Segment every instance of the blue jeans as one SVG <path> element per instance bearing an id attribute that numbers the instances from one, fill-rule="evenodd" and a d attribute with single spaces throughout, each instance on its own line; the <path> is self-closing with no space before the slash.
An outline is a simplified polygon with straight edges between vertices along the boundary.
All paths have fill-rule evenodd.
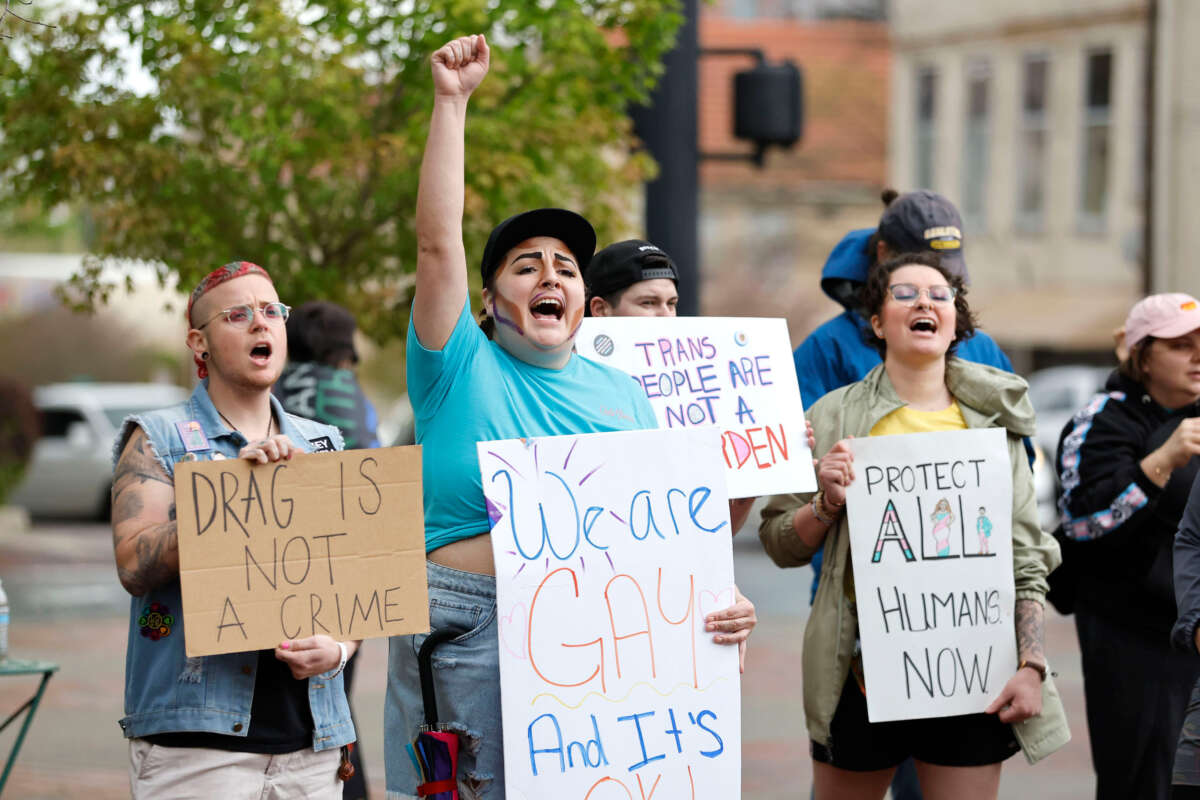
<path id="1" fill-rule="evenodd" d="M 458 777 L 461 800 L 503 800 L 505 795 L 495 585 L 495 577 L 456 570 L 427 561 L 431 631 L 453 624 L 469 631 L 438 646 L 432 657 L 438 720 L 459 734 L 460 742 Z M 425 721 L 416 654 L 427 635 L 391 636 L 389 643 L 388 688 L 384 719 L 384 743 L 387 793 L 390 799 L 414 797 L 420 777 L 406 748 Z"/>

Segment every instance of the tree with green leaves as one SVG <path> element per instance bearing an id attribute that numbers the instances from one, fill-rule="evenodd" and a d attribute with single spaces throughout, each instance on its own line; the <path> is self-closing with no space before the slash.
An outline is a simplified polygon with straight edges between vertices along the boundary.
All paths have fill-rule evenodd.
<path id="1" fill-rule="evenodd" d="M 146 3 L 94 0 L 83 10 L 48 19 L 56 28 L 24 26 L 0 41 L 0 205 L 84 206 L 95 224 L 90 259 L 72 281 L 71 293 L 84 307 L 103 301 L 111 289 L 100 277 L 105 258 L 137 259 L 157 264 L 162 281 L 175 277 L 185 289 L 221 263 L 240 258 L 266 266 L 288 303 L 323 297 L 351 307 L 367 335 L 383 340 L 405 331 L 416 251 L 413 221 L 418 173 L 432 99 L 427 58 L 453 35 L 484 31 L 493 45 L 493 76 L 474 101 L 468 141 L 465 231 L 469 253 L 477 254 L 490 227 L 513 212 L 549 204 L 575 208 L 594 222 L 603 239 L 628 226 L 634 190 L 653 170 L 649 156 L 636 151 L 626 107 L 647 97 L 680 22 L 677 0 L 330 0 L 326 2 L 251 0 L 157 0 Z"/>

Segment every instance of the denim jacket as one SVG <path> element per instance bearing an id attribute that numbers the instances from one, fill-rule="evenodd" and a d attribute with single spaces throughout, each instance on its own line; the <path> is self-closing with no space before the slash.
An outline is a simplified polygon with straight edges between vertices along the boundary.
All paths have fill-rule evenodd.
<path id="1" fill-rule="evenodd" d="M 133 738 L 167 732 L 210 732 L 242 737 L 247 736 L 259 653 L 255 651 L 186 658 L 180 584 L 178 577 L 143 596 L 131 598 L 125 681 L 125 717 L 119 722 L 126 737 Z M 241 433 L 229 430 L 220 419 L 207 392 L 207 381 L 202 381 L 185 404 L 127 417 L 114 446 L 114 466 L 136 425 L 142 428 L 153 446 L 155 456 L 168 476 L 174 477 L 174 464 L 190 458 L 177 423 L 198 422 L 209 446 L 193 451 L 198 459 L 210 459 L 217 454 L 234 459 L 247 441 Z M 313 749 L 319 751 L 356 741 L 341 675 L 329 680 L 316 676 L 309 678 L 308 696 L 314 724 Z M 270 402 L 281 432 L 308 452 L 344 448 L 338 428 L 287 414 L 273 395 Z"/>

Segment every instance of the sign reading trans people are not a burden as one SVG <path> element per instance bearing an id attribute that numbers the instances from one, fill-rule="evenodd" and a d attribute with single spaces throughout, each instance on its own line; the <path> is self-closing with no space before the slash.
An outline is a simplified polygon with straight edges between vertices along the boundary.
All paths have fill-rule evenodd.
<path id="1" fill-rule="evenodd" d="M 584 319 L 576 339 L 577 350 L 586 357 L 628 372 L 645 392 L 662 428 L 717 426 L 720 436 L 720 460 L 726 471 L 729 497 L 749 497 L 767 494 L 808 491 L 816 488 L 805 428 L 804 415 L 786 324 L 783 319 L 692 317 L 605 317 Z"/>
<path id="2" fill-rule="evenodd" d="M 705 628 L 704 615 L 732 604 L 735 596 L 727 499 L 717 437 L 708 428 L 611 433 L 478 443 L 478 455 L 492 529 L 495 562 L 506 795 L 510 800 L 644 798 L 735 800 L 740 796 L 740 698 L 737 646 L 715 644 Z"/>
<path id="3" fill-rule="evenodd" d="M 1013 621 L 1015 597 L 1012 552 L 1012 475 L 1005 430 L 987 429 L 871 437 L 852 440 L 855 478 L 847 493 L 852 559 L 869 719 L 874 722 L 983 712 L 1017 668 Z"/>

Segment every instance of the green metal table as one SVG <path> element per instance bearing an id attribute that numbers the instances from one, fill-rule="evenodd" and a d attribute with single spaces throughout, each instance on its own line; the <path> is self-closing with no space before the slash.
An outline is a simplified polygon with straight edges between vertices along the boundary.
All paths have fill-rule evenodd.
<path id="1" fill-rule="evenodd" d="M 0 731 L 4 730 L 22 714 L 26 713 L 23 723 L 14 743 L 0 779 L 0 795 L 2 793 L 25 737 L 38 708 L 50 678 L 59 668 L 58 664 L 52 662 L 9 658 L 0 661 L 0 677 L 41 674 L 41 680 L 35 693 L 10 715 L 0 726 Z"/>

